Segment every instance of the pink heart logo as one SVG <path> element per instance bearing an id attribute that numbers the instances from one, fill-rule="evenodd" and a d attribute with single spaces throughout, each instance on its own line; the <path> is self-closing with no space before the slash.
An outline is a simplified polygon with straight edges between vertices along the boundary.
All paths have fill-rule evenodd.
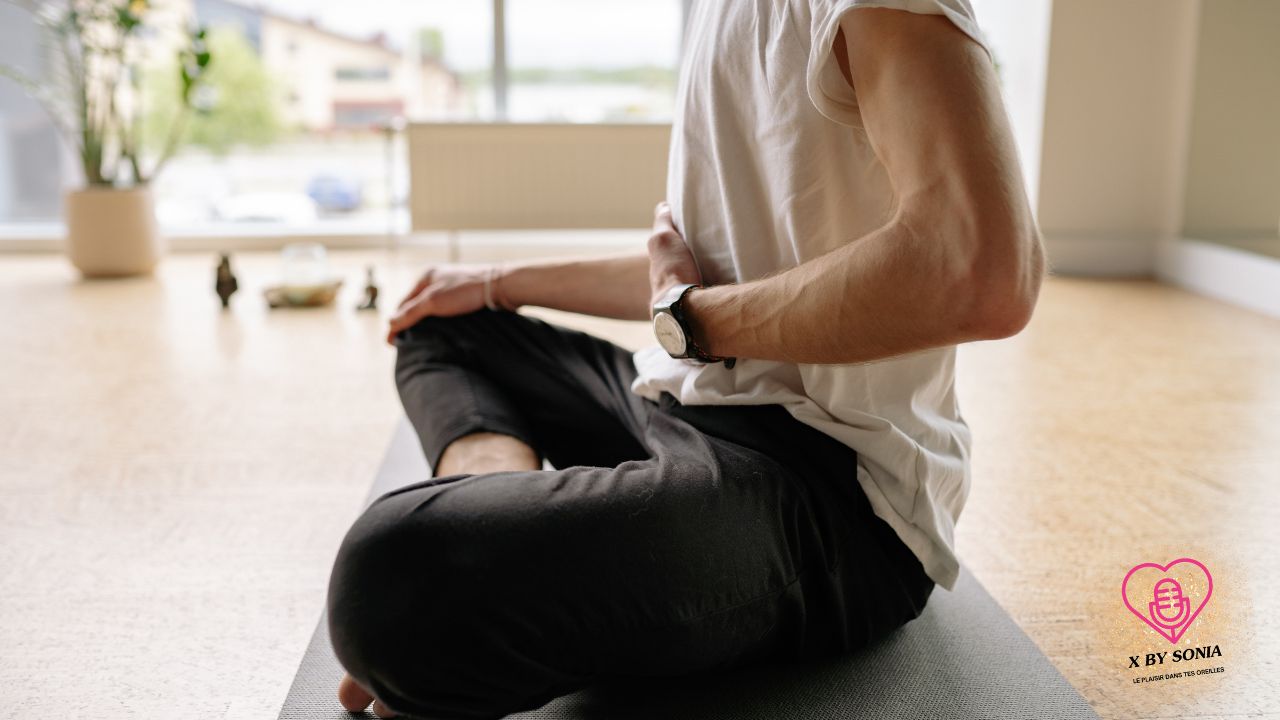
<path id="1" fill-rule="evenodd" d="M 1213 587 L 1212 577 L 1205 565 L 1191 558 L 1180 558 L 1164 566 L 1153 563 L 1142 563 L 1129 570 L 1122 584 L 1122 595 L 1127 609 L 1172 643 L 1176 644 L 1210 600 Z"/>

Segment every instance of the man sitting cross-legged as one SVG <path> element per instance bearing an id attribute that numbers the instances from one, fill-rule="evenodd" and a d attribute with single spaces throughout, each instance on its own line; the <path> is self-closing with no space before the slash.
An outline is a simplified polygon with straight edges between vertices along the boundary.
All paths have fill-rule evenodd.
<path id="1" fill-rule="evenodd" d="M 433 718 L 497 718 L 604 679 L 667 676 L 839 652 L 881 636 L 919 615 L 936 583 L 950 588 L 959 573 L 952 532 L 968 489 L 968 432 L 959 412 L 952 379 L 956 343 L 1014 335 L 1029 321 L 1044 265 L 991 62 L 966 0 L 760 0 L 697 3 L 688 29 L 672 143 L 667 203 L 658 206 L 647 254 L 593 260 L 431 268 L 407 297 L 391 322 L 401 400 L 437 476 L 379 498 L 352 527 L 338 554 L 330 587 L 329 620 L 335 651 L 349 674 L 338 691 L 345 707 Z M 526 305 L 653 322 L 660 344 L 632 354 L 600 339 L 513 313 Z"/>

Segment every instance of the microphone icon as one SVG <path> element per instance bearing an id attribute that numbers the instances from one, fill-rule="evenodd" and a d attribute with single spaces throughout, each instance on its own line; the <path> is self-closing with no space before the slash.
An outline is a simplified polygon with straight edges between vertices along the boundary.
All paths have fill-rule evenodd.
<path id="1" fill-rule="evenodd" d="M 1149 615 L 1152 622 L 1172 632 L 1177 627 L 1187 620 L 1190 610 L 1190 600 L 1184 596 L 1181 586 L 1177 581 L 1171 578 L 1165 578 L 1156 583 L 1153 589 L 1153 601 L 1148 605 Z"/>

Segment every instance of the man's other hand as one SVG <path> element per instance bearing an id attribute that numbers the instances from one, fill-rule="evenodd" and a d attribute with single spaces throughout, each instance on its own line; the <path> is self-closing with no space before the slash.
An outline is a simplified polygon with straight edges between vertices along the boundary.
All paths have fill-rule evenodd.
<path id="1" fill-rule="evenodd" d="M 656 206 L 653 231 L 648 241 L 649 269 L 651 296 L 651 307 L 665 291 L 674 285 L 683 284 L 701 284 L 701 276 L 693 256 L 684 239 L 675 228 L 669 203 L 661 202 Z"/>
<path id="2" fill-rule="evenodd" d="M 486 306 L 484 286 L 487 278 L 495 285 L 497 280 L 495 267 L 490 265 L 443 265 L 427 269 L 413 288 L 402 300 L 390 321 L 387 342 L 391 343 L 397 333 L 412 326 L 424 317 L 433 316 L 454 316 L 467 314 L 478 311 Z"/>

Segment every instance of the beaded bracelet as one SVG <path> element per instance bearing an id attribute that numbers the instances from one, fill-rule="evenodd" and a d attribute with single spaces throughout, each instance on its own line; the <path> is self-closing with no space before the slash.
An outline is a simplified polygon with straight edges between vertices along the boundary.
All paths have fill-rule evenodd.
<path id="1" fill-rule="evenodd" d="M 492 266 L 485 273 L 483 288 L 483 298 L 485 307 L 491 311 L 495 311 L 500 310 L 494 301 L 493 290 L 493 283 L 497 268 Z"/>

